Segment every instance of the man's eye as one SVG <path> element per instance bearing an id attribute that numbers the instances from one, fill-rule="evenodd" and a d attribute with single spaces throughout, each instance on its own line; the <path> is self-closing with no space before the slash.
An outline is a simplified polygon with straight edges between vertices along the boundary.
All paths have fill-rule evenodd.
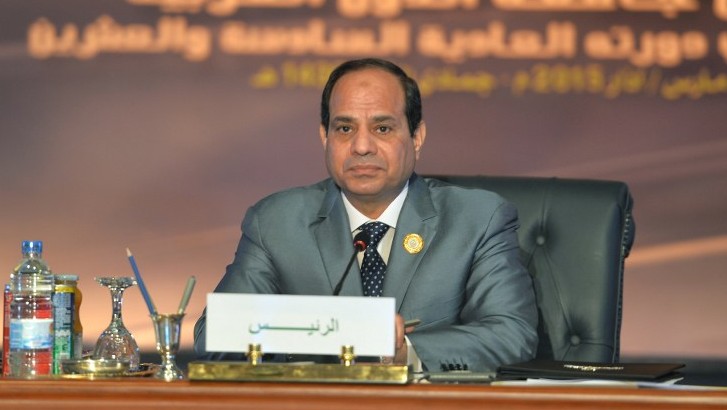
<path id="1" fill-rule="evenodd" d="M 377 132 L 382 133 L 386 133 L 390 131 L 390 127 L 386 126 L 379 126 L 376 128 Z"/>
<path id="2" fill-rule="evenodd" d="M 352 127 L 343 125 L 338 127 L 337 128 L 336 130 L 341 133 L 349 133 L 351 130 L 351 128 Z"/>

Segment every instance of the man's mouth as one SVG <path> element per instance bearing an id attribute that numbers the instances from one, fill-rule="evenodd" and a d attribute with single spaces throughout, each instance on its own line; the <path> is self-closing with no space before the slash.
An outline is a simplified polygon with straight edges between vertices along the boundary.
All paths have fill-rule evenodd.
<path id="1" fill-rule="evenodd" d="M 355 174 L 372 174 L 381 171 L 382 169 L 380 166 L 372 164 L 358 164 L 348 168 L 348 171 Z"/>

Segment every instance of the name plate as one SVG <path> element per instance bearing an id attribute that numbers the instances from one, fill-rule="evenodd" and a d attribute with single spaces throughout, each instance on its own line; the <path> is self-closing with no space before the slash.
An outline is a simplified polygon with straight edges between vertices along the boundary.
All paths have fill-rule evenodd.
<path id="1" fill-rule="evenodd" d="M 263 353 L 316 354 L 339 355 L 343 345 L 353 345 L 356 356 L 394 356 L 395 338 L 395 299 L 386 297 L 363 297 L 243 294 L 221 293 L 209 293 L 207 297 L 206 330 L 206 347 L 209 352 L 247 352 L 249 344 L 260 343 Z"/>

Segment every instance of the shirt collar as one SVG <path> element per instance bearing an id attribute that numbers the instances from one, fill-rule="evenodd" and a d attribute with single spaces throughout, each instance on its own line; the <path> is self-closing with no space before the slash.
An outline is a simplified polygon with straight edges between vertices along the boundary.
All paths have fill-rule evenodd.
<path id="1" fill-rule="evenodd" d="M 394 199 L 376 221 L 382 222 L 395 229 L 397 221 L 405 200 L 408 193 L 408 180 L 404 187 L 397 197 Z M 348 217 L 352 232 L 365 223 L 373 220 L 363 214 L 354 207 L 346 197 L 342 190 L 341 194 Z"/>

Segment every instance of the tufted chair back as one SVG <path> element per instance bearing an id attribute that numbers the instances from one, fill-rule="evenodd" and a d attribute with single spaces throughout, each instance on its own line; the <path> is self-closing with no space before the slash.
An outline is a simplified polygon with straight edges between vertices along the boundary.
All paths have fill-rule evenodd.
<path id="1" fill-rule="evenodd" d="M 536 358 L 541 359 L 611 363 L 618 362 L 622 311 L 622 294 L 624 262 L 634 240 L 635 228 L 632 216 L 632 199 L 626 183 L 610 181 L 523 177 L 456 176 L 430 176 L 443 181 L 461 186 L 481 188 L 496 192 L 514 204 L 518 208 L 520 223 L 518 234 L 523 262 L 533 278 L 540 319 L 538 332 L 540 339 Z"/>

